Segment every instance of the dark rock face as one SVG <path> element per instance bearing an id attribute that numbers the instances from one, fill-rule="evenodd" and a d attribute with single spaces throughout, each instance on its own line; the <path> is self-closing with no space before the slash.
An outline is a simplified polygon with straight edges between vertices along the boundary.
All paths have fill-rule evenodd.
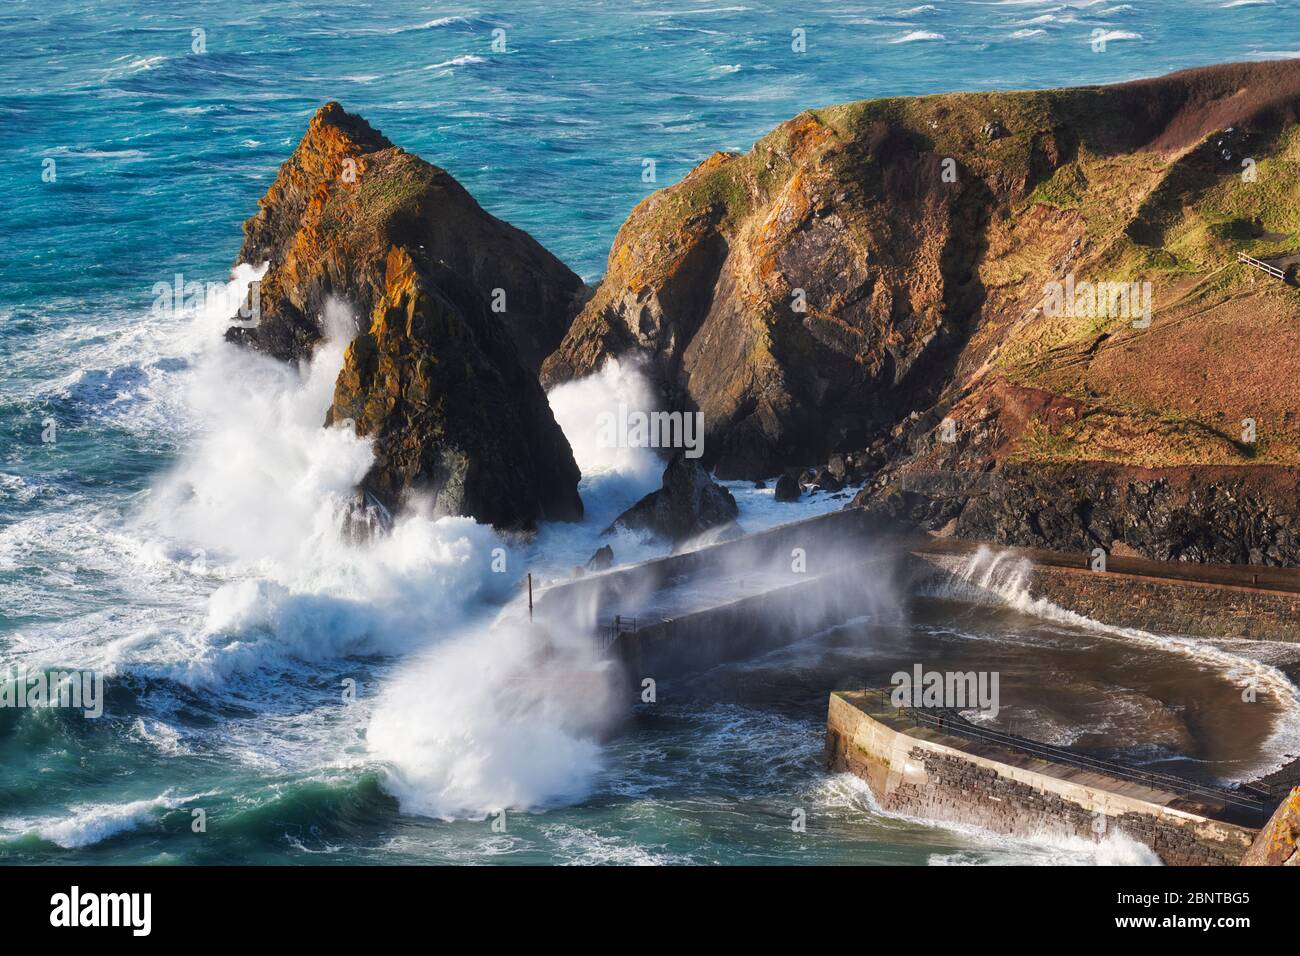
<path id="1" fill-rule="evenodd" d="M 565 437 L 554 420 L 539 383 L 520 362 L 505 330 L 491 321 L 471 322 L 428 281 L 404 248 L 390 250 L 384 294 L 376 304 L 369 330 L 357 337 L 347 351 L 326 423 L 352 421 L 358 434 L 374 436 L 376 461 L 362 484 L 382 502 L 400 503 L 413 494 L 431 495 L 435 513 L 470 515 L 499 527 L 527 527 L 539 519 L 580 520 L 583 510 L 577 491 L 579 472 Z"/>
<path id="2" fill-rule="evenodd" d="M 797 501 L 801 496 L 802 490 L 798 481 L 793 477 L 787 474 L 783 474 L 778 478 L 774 490 L 775 501 L 788 502 Z"/>
<path id="3" fill-rule="evenodd" d="M 974 274 L 991 201 L 985 181 L 971 175 L 955 185 L 942 179 L 941 160 L 920 137 L 883 119 L 846 130 L 807 112 L 779 127 L 744 156 L 716 153 L 678 185 L 662 190 L 636 208 L 616 238 L 605 277 L 541 372 L 547 386 L 595 372 L 610 355 L 642 352 L 669 403 L 704 413 L 706 460 L 721 478 L 759 478 L 792 461 L 821 461 L 842 447 L 854 447 L 897 416 L 898 393 L 930 379 L 923 372 L 960 342 L 958 324 L 978 308 L 984 293 Z"/>
<path id="4" fill-rule="evenodd" d="M 833 492 L 837 492 L 843 489 L 844 483 L 842 479 L 838 477 L 828 468 L 821 468 L 813 476 L 812 483 L 819 491 Z"/>
<path id="5" fill-rule="evenodd" d="M 585 566 L 588 571 L 603 571 L 608 569 L 614 565 L 614 553 L 611 545 L 603 545 L 595 551 Z"/>
<path id="6" fill-rule="evenodd" d="M 1154 472 L 1097 463 L 1067 466 L 1010 464 L 994 472 L 925 472 L 897 475 L 884 486 L 864 488 L 851 504 L 935 531 L 954 519 L 956 536 L 1015 546 L 1086 552 L 1098 547 L 1109 551 L 1118 545 L 1157 560 L 1289 566 L 1300 564 L 1300 474 L 1287 469 L 1166 469 Z"/>
<path id="7" fill-rule="evenodd" d="M 716 484 L 697 460 L 688 459 L 679 452 L 672 459 L 663 474 L 663 488 L 646 496 L 621 515 L 610 528 L 620 526 L 634 530 L 648 530 L 677 544 L 719 526 L 734 522 L 739 509 L 730 491 Z"/>
<path id="8" fill-rule="evenodd" d="M 376 460 L 362 488 L 385 508 L 396 511 L 415 495 L 431 496 L 436 513 L 468 515 L 501 527 L 529 527 L 539 519 L 576 520 L 582 516 L 577 467 L 534 371 L 562 334 L 583 286 L 579 279 L 527 235 L 487 214 L 449 174 L 394 146 L 362 119 L 330 102 L 315 115 L 303 139 L 246 225 L 241 261 L 270 264 L 260 286 L 260 320 L 255 328 L 231 328 L 227 338 L 288 361 L 307 357 L 322 335 L 326 304 L 337 300 L 353 311 L 357 331 L 339 375 L 327 424 L 350 420 L 360 435 L 374 437 Z"/>
<path id="9" fill-rule="evenodd" d="M 1270 465 L 1243 466 L 1198 464 L 1158 467 L 1094 461 L 1024 461 L 1008 456 L 1025 422 L 1074 423 L 1080 415 L 1080 402 L 1044 391 L 1012 387 L 1003 383 L 976 393 L 942 422 L 937 412 L 919 417 L 899 433 L 890 446 L 891 459 L 856 496 L 851 504 L 923 528 L 1001 544 L 1087 553 L 1095 548 L 1127 550 L 1157 560 L 1291 566 L 1300 564 L 1300 468 Z"/>
<path id="10" fill-rule="evenodd" d="M 988 482 L 988 492 L 972 496 L 958 517 L 956 532 L 959 536 L 1027 546 L 1088 550 L 1121 542 L 1145 556 L 1161 560 L 1277 565 L 1300 564 L 1300 482 L 1293 476 L 1278 487 L 1243 474 L 1192 472 L 1145 475 L 1121 468 L 1093 467 L 1030 467 L 1010 465 Z"/>

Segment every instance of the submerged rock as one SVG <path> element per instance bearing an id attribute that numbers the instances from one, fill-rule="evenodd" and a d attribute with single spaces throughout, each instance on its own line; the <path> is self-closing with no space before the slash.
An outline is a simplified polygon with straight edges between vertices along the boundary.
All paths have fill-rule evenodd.
<path id="1" fill-rule="evenodd" d="M 228 338 L 286 361 L 307 358 L 328 332 L 351 338 L 326 423 L 347 423 L 374 441 L 375 463 L 362 482 L 363 490 L 392 512 L 421 496 L 431 500 L 435 514 L 467 515 L 500 527 L 529 527 L 539 519 L 578 520 L 582 515 L 577 466 L 535 374 L 538 363 L 560 338 L 583 287 L 580 280 L 529 236 L 486 213 L 448 173 L 396 147 L 362 119 L 331 103 L 316 112 L 306 134 L 247 223 L 240 261 L 270 265 L 258 288 L 260 315 L 254 328 L 231 327 Z M 353 316 L 341 330 L 325 328 L 330 310 Z"/>
<path id="2" fill-rule="evenodd" d="M 800 484 L 795 478 L 787 474 L 783 474 L 777 479 L 774 489 L 775 501 L 788 502 L 796 501 L 801 497 L 802 491 Z"/>
<path id="3" fill-rule="evenodd" d="M 829 468 L 823 468 L 818 471 L 814 475 L 811 482 L 818 490 L 826 492 L 837 492 L 842 490 L 844 486 L 843 480 L 835 475 Z"/>
<path id="4" fill-rule="evenodd" d="M 677 544 L 696 537 L 713 528 L 735 522 L 739 510 L 734 498 L 729 490 L 715 483 L 697 460 L 687 458 L 679 451 L 664 470 L 662 488 L 647 495 L 617 518 L 607 532 L 620 526 L 632 530 L 648 530 Z"/>

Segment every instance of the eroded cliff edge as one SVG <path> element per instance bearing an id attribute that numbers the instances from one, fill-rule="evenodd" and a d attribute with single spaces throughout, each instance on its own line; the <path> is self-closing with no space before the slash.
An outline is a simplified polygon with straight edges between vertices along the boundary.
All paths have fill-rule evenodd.
<path id="1" fill-rule="evenodd" d="M 1294 286 L 1237 261 L 1238 252 L 1286 265 L 1300 246 L 1300 61 L 1224 65 L 1112 86 L 874 100 L 806 112 L 775 129 L 744 155 L 719 153 L 637 206 L 613 243 L 604 280 L 541 370 L 547 385 L 591 373 L 613 354 L 644 353 L 670 406 L 705 412 L 705 459 L 724 477 L 759 477 L 827 462 L 868 482 L 854 503 L 908 518 L 930 529 L 1013 544 L 1070 549 L 1125 547 L 1163 559 L 1300 565 L 1300 299 Z M 1061 311 L 1046 300 L 1047 287 L 1103 282 L 1149 288 L 1151 304 Z"/>
<path id="2" fill-rule="evenodd" d="M 247 223 L 239 261 L 270 265 L 258 288 L 260 316 L 254 328 L 232 327 L 227 337 L 283 360 L 305 359 L 326 332 L 327 312 L 340 307 L 353 316 L 353 329 L 326 422 L 351 421 L 358 434 L 374 438 L 375 462 L 362 484 L 365 490 L 392 512 L 421 495 L 431 499 L 435 513 L 468 515 L 500 527 L 529 527 L 539 520 L 577 520 L 583 513 L 577 487 L 580 474 L 565 436 L 556 423 L 535 373 L 541 359 L 562 337 L 584 288 L 581 280 L 525 233 L 487 214 L 448 173 L 396 147 L 362 119 L 329 102 L 315 114 L 306 133 Z"/>

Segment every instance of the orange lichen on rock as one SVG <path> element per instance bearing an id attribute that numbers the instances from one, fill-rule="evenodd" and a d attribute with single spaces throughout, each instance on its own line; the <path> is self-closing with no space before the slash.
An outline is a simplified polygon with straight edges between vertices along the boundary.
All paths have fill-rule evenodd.
<path id="1" fill-rule="evenodd" d="M 1300 852 L 1297 845 L 1300 840 L 1300 787 L 1295 787 L 1277 809 L 1266 826 L 1261 831 L 1242 861 L 1243 865 L 1267 865 L 1300 866 Z"/>
<path id="2" fill-rule="evenodd" d="M 548 385 L 592 372 L 609 356 L 632 350 L 645 354 L 665 394 L 709 412 L 705 456 L 726 477 L 757 477 L 888 438 L 900 422 L 980 393 L 977 404 L 1009 397 L 981 394 L 1001 383 L 1054 396 L 1052 408 L 1076 408 L 1074 418 L 1010 416 L 995 429 L 998 444 L 967 449 L 970 463 L 984 469 L 1003 461 L 1127 461 L 1144 467 L 1269 462 L 1300 465 L 1300 416 L 1292 416 L 1300 374 L 1279 374 L 1270 390 L 1229 317 L 1270 339 L 1289 343 L 1297 309 L 1294 293 L 1275 288 L 1244 310 L 1241 281 L 1232 246 L 1217 237 L 1228 229 L 1254 229 L 1252 218 L 1226 219 L 1225 210 L 1266 211 L 1278 230 L 1300 245 L 1299 187 L 1241 188 L 1240 150 L 1280 164 L 1270 183 L 1297 182 L 1294 98 L 1300 94 L 1300 63 L 1231 64 L 1114 86 L 866 101 L 803 113 L 775 128 L 743 156 L 710 155 L 682 180 L 641 202 L 620 231 L 608 273 L 541 372 Z M 1129 317 L 1050 315 L 1041 307 L 1046 285 L 1068 275 L 1083 281 L 1151 281 L 1157 289 L 1154 325 L 1144 330 L 1129 327 Z M 1249 449 L 1234 438 L 1231 411 L 1268 421 L 1267 435 Z M 748 331 L 765 329 L 761 362 Z M 1215 130 L 1222 117 L 1232 117 L 1234 130 Z"/>
<path id="3" fill-rule="evenodd" d="M 241 261 L 268 265 L 260 287 L 261 317 L 254 328 L 231 328 L 228 338 L 285 360 L 306 359 L 324 333 L 326 312 L 352 317 L 351 336 L 327 421 L 348 424 L 373 441 L 375 462 L 362 483 L 365 492 L 392 512 L 418 498 L 430 500 L 436 513 L 468 515 L 502 527 L 529 527 L 540 519 L 566 520 L 581 517 L 577 467 L 534 373 L 543 358 L 558 342 L 584 289 L 579 279 L 526 234 L 487 214 L 448 173 L 399 149 L 361 119 L 332 102 L 320 109 L 246 226 Z"/>

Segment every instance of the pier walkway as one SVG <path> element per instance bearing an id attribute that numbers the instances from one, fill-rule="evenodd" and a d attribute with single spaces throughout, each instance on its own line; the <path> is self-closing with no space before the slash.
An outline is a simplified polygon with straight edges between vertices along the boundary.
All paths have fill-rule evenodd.
<path id="1" fill-rule="evenodd" d="M 1271 804 L 1249 792 L 1210 787 L 1048 746 L 1022 738 L 992 734 L 937 712 L 892 708 L 885 692 L 866 690 L 832 692 L 828 708 L 826 754 L 828 770 L 852 773 L 864 781 L 883 810 L 913 817 L 971 826 L 1028 839 L 1054 835 L 1094 842 L 1117 831 L 1150 848 L 1168 865 L 1236 865 L 1252 844 Z"/>

